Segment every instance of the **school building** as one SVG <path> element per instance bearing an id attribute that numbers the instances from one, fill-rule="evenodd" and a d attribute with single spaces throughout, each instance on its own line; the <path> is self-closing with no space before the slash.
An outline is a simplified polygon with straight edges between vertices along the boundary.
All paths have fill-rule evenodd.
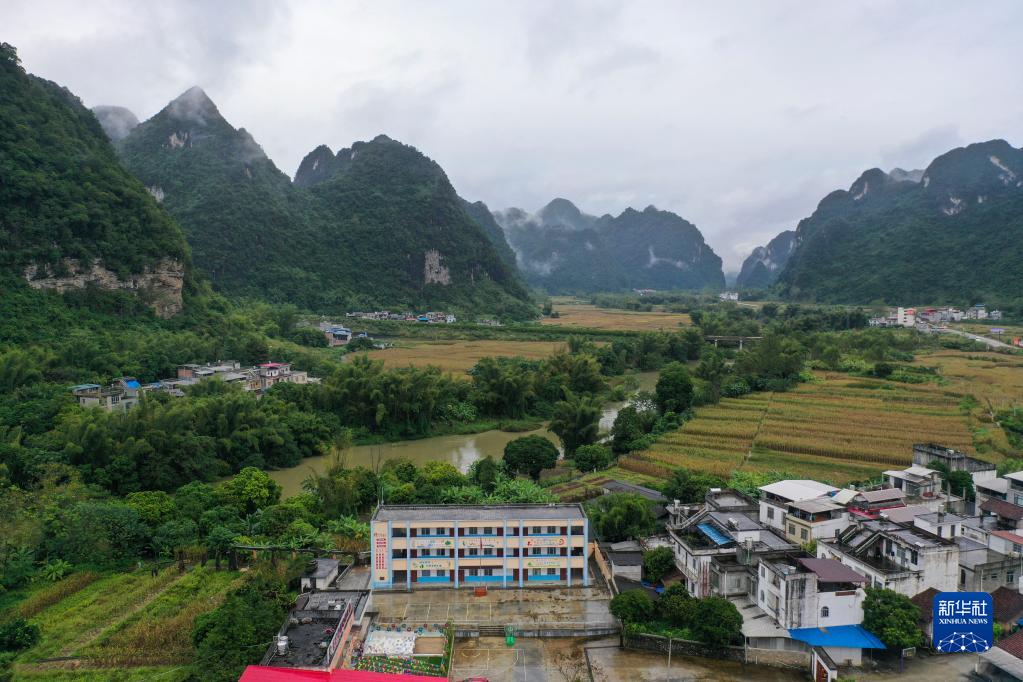
<path id="1" fill-rule="evenodd" d="M 414 589 L 418 587 L 475 587 L 590 586 L 588 562 L 590 554 L 588 521 L 580 504 L 511 504 L 507 505 L 380 505 L 371 520 L 372 588 Z"/>

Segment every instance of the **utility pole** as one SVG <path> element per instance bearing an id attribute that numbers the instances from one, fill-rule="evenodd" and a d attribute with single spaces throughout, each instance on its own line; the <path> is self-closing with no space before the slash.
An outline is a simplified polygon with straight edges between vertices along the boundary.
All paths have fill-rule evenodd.
<path id="1" fill-rule="evenodd" d="M 670 682 L 671 676 L 671 667 L 672 645 L 672 640 L 669 636 L 668 643 L 668 648 L 667 671 L 667 676 L 666 678 L 667 682 Z"/>

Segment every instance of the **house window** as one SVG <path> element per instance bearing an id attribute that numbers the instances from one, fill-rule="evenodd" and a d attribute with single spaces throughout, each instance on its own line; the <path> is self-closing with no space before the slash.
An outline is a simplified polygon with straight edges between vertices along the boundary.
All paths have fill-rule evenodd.
<path id="1" fill-rule="evenodd" d="M 557 527 L 551 526 L 550 526 L 546 528 L 546 532 L 549 534 L 557 534 L 558 530 Z"/>
<path id="2" fill-rule="evenodd" d="M 1011 583 L 1015 582 L 1015 575 L 1014 571 L 1009 571 L 1006 575 L 1006 581 L 1007 583 Z"/>
<path id="3" fill-rule="evenodd" d="M 530 532 L 532 534 L 537 534 L 537 535 L 542 533 L 542 528 L 540 527 L 531 527 Z"/>
<path id="4" fill-rule="evenodd" d="M 821 618 L 828 618 L 829 616 L 829 607 L 825 606 L 821 608 Z"/>
<path id="5" fill-rule="evenodd" d="M 494 528 L 492 527 L 485 527 L 484 530 L 484 534 L 489 535 L 495 534 L 494 533 Z"/>
<path id="6" fill-rule="evenodd" d="M 794 524 L 789 524 L 788 527 L 789 534 L 795 535 L 795 528 Z"/>
<path id="7" fill-rule="evenodd" d="M 911 553 L 911 563 L 916 564 L 918 563 L 918 553 L 916 550 L 912 550 Z"/>
<path id="8" fill-rule="evenodd" d="M 773 520 L 774 518 L 774 508 L 769 506 L 767 508 L 767 518 Z"/>
<path id="9" fill-rule="evenodd" d="M 442 528 L 436 528 L 435 530 L 435 534 L 438 535 L 445 535 L 447 534 L 446 529 Z"/>
<path id="10" fill-rule="evenodd" d="M 802 540 L 807 540 L 808 538 L 808 533 L 806 529 L 801 529 L 800 532 L 800 536 Z"/>

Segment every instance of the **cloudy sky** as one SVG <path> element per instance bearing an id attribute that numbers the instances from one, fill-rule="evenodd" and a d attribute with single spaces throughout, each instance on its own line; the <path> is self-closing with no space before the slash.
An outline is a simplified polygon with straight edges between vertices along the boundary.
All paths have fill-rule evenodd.
<path id="1" fill-rule="evenodd" d="M 292 175 L 303 155 L 322 142 L 335 149 L 383 133 L 416 146 L 441 164 L 462 196 L 499 208 L 516 205 L 534 211 L 556 195 L 569 198 L 587 212 L 599 214 L 652 204 L 678 213 L 696 224 L 732 270 L 751 249 L 810 213 L 827 191 L 848 186 L 865 168 L 922 167 L 937 154 L 965 143 L 1001 137 L 1023 146 L 1023 3 L 1016 0 L 972 2 L 932 0 L 661 2 L 441 0 L 409 2 L 166 1 L 152 2 L 5 0 L 0 5 L 0 39 L 16 45 L 27 70 L 70 87 L 88 105 L 123 104 L 144 120 L 192 84 L 202 86 L 233 125 L 249 129 L 281 169 Z"/>

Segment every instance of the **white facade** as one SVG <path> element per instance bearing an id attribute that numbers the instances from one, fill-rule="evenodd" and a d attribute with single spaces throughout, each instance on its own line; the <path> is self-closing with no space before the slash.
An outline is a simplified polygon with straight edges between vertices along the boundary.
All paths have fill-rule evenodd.
<path id="1" fill-rule="evenodd" d="M 897 325 L 905 327 L 914 327 L 916 323 L 916 310 L 913 308 L 906 308 L 898 307 L 896 313 Z"/>
<path id="2" fill-rule="evenodd" d="M 781 481 L 760 487 L 761 495 L 759 506 L 759 519 L 762 524 L 779 531 L 784 535 L 787 531 L 786 524 L 786 509 L 789 504 L 817 498 L 837 492 L 837 488 L 815 481 L 807 479 L 791 479 Z"/>
<path id="3" fill-rule="evenodd" d="M 911 597 L 931 587 L 941 591 L 957 591 L 959 583 L 959 548 L 952 542 L 933 543 L 929 546 L 917 545 L 911 540 L 887 533 L 881 533 L 858 544 L 855 550 L 835 542 L 820 542 L 817 546 L 818 557 L 836 559 L 868 579 L 871 586 L 889 589 Z"/>

